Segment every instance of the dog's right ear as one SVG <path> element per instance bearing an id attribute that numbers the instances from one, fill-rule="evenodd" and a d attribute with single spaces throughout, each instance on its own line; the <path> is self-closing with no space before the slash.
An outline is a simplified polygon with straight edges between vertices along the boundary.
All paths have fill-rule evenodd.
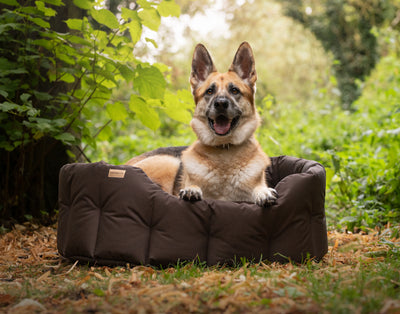
<path id="1" fill-rule="evenodd" d="M 192 61 L 192 71 L 190 77 L 190 83 L 193 91 L 198 87 L 198 85 L 205 81 L 210 74 L 217 71 L 216 67 L 214 65 L 211 57 L 204 45 L 198 44 L 195 48 Z"/>

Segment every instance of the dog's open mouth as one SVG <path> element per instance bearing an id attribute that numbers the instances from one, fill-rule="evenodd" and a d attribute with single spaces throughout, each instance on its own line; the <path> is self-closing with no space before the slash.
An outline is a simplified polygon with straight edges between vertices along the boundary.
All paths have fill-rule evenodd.
<path id="1" fill-rule="evenodd" d="M 236 126 L 239 120 L 240 116 L 238 116 L 232 119 L 230 119 L 223 115 L 218 115 L 214 121 L 210 118 L 208 118 L 209 124 L 211 128 L 217 135 L 222 136 L 229 134 L 232 129 Z"/>

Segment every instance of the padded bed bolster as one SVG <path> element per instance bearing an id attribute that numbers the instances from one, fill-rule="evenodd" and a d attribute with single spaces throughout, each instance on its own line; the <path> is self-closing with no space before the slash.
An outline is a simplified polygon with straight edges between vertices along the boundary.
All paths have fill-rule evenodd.
<path id="1" fill-rule="evenodd" d="M 253 261 L 266 260 L 284 262 L 291 260 L 300 262 L 308 257 L 320 260 L 327 251 L 327 237 L 324 207 L 325 193 L 325 170 L 320 164 L 312 161 L 285 156 L 271 157 L 271 165 L 266 171 L 268 184 L 276 189 L 279 195 L 277 204 L 265 209 L 249 203 L 208 200 L 193 202 L 183 201 L 163 191 L 147 177 L 141 169 L 130 166 L 115 166 L 102 162 L 90 164 L 67 164 L 60 170 L 59 200 L 58 249 L 60 254 L 67 259 L 109 265 L 120 265 L 125 264 L 165 266 L 181 261 L 198 259 L 210 265 L 223 264 L 231 264 L 243 257 Z"/>
<path id="2" fill-rule="evenodd" d="M 167 265 L 179 261 L 199 259 L 202 261 L 207 261 L 207 251 L 210 216 L 210 211 L 207 205 L 204 201 L 191 203 L 190 202 L 182 201 L 177 198 L 162 191 L 154 200 L 153 217 L 151 227 L 151 236 L 149 248 L 149 256 L 148 263 L 152 265 Z"/>

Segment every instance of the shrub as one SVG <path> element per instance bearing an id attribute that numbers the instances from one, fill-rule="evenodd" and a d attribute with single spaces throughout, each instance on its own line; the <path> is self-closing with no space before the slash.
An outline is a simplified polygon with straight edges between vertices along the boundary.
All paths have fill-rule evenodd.
<path id="1" fill-rule="evenodd" d="M 106 138 L 108 125 L 116 121 L 123 123 L 129 117 L 137 120 L 155 130 L 159 125 L 158 107 L 165 108 L 171 104 L 167 97 L 179 99 L 177 95 L 166 93 L 166 81 L 162 72 L 167 68 L 162 65 L 152 65 L 135 57 L 133 50 L 141 37 L 143 26 L 157 31 L 162 16 L 179 15 L 180 9 L 173 1 L 163 1 L 158 4 L 141 0 L 139 10 L 122 9 L 119 20 L 110 10 L 96 7 L 93 1 L 66 1 L 66 7 L 60 0 L 44 1 L 26 2 L 23 6 L 14 0 L 3 0 L 0 22 L 0 170 L 2 174 L 0 184 L 0 214 L 7 220 L 13 217 L 19 220 L 33 216 L 45 219 L 54 211 L 57 199 L 58 169 L 69 160 L 81 159 L 85 154 L 80 144 L 83 140 L 89 146 L 96 147 L 96 137 L 101 135 Z M 132 88 L 126 99 L 113 99 L 113 90 L 122 82 L 127 82 Z M 103 115 L 106 119 L 98 120 L 97 115 Z M 68 16 L 69 12 L 75 12 L 76 16 Z M 148 46 L 156 42 L 147 41 Z"/>

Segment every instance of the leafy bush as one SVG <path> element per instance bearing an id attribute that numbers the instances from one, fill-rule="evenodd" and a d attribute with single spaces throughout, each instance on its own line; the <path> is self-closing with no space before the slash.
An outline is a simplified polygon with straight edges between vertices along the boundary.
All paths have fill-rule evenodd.
<path id="1" fill-rule="evenodd" d="M 351 118 L 349 123 L 358 125 L 358 130 L 353 135 L 349 141 L 345 142 L 342 149 L 332 152 L 336 174 L 333 178 L 336 185 L 335 191 L 337 198 L 337 203 L 350 209 L 350 215 L 343 218 L 341 223 L 351 230 L 355 227 L 368 227 L 372 228 L 390 222 L 400 222 L 400 165 L 397 160 L 400 155 L 400 91 L 398 87 L 400 80 L 400 60 L 394 55 L 390 55 L 382 60 L 364 87 L 362 96 L 355 104 L 357 111 Z"/>
<path id="2" fill-rule="evenodd" d="M 45 215 L 55 208 L 57 196 L 57 181 L 59 167 L 68 161 L 66 153 L 72 158 L 79 159 L 84 152 L 79 145 L 82 141 L 95 148 L 97 136 L 107 137 L 108 126 L 114 122 L 124 123 L 128 118 L 136 119 L 154 130 L 160 125 L 158 111 L 169 106 L 172 118 L 185 120 L 185 110 L 177 112 L 176 101 L 182 104 L 182 108 L 190 108 L 192 104 L 185 102 L 184 98 L 166 91 L 167 83 L 163 74 L 166 67 L 160 64 L 152 65 L 135 57 L 134 48 L 141 37 L 143 26 L 157 31 L 162 16 L 179 15 L 180 10 L 174 1 L 163 1 L 157 4 L 143 0 L 137 2 L 140 6 L 138 11 L 122 8 L 120 20 L 109 10 L 96 7 L 93 1 L 73 1 L 78 8 L 72 9 L 72 2 L 67 3 L 71 12 L 82 12 L 76 16 L 67 16 L 63 26 L 59 26 L 59 18 L 63 18 L 68 10 L 61 1 L 37 1 L 32 4 L 20 5 L 16 0 L 1 0 L 6 4 L 0 14 L 0 136 L 1 180 L 1 216 L 18 218 Z M 126 81 L 132 89 L 124 99 L 113 99 L 113 90 Z M 97 120 L 98 115 L 103 115 L 107 119 Z M 156 43 L 147 41 L 148 46 Z"/>

